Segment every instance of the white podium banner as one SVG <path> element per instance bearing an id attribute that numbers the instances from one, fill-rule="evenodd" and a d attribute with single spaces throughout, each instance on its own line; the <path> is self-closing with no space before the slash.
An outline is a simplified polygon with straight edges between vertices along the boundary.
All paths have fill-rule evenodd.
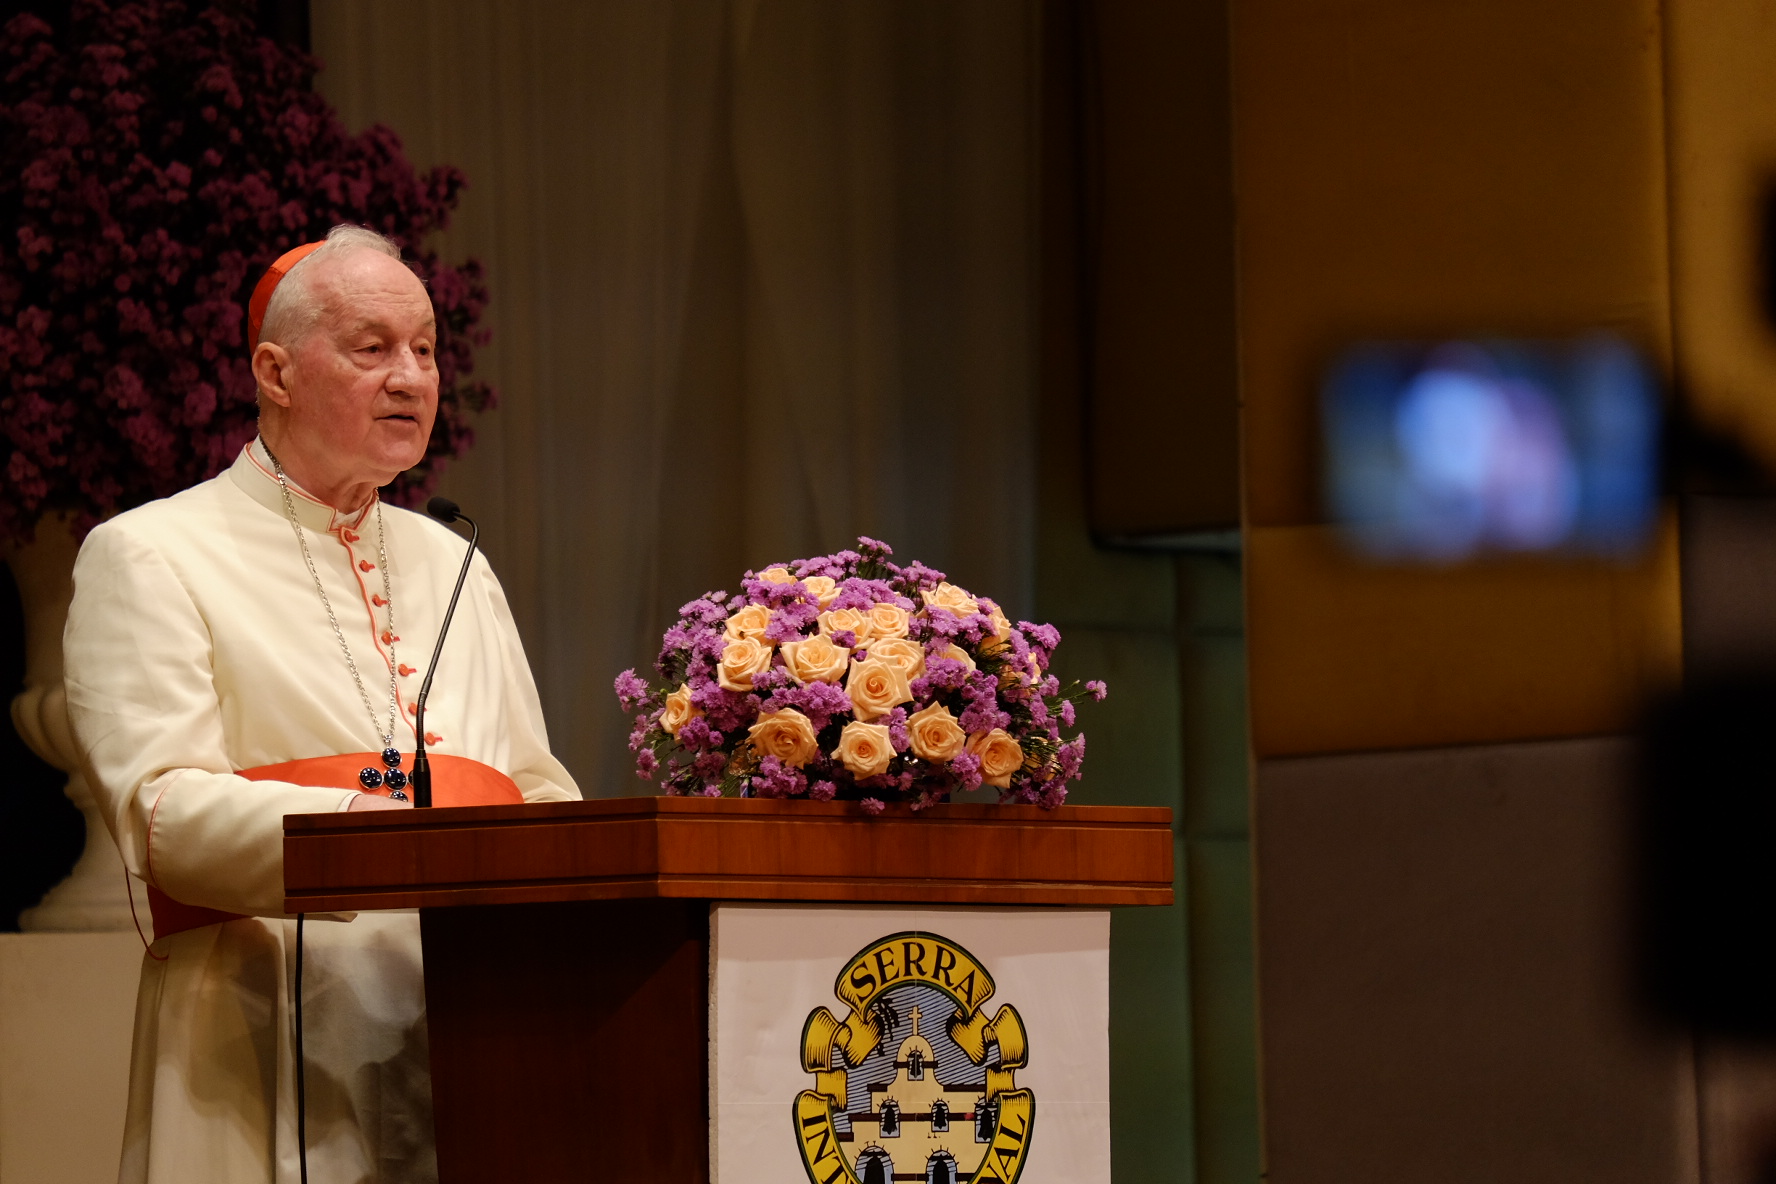
<path id="1" fill-rule="evenodd" d="M 711 1169 L 714 1184 L 1016 1184 L 1109 1184 L 1108 911 L 1074 909 L 716 904 L 711 915 L 710 1067 Z"/>

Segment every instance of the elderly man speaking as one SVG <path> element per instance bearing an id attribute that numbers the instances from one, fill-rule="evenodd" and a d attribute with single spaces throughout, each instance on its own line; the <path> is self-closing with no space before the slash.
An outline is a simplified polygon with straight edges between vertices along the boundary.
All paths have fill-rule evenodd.
<path id="1" fill-rule="evenodd" d="M 399 808 L 416 738 L 412 711 L 466 543 L 438 522 L 382 503 L 376 491 L 423 457 L 436 410 L 435 318 L 425 289 L 388 240 L 364 228 L 344 226 L 279 260 L 258 286 L 249 314 L 261 433 L 221 476 L 97 526 L 81 548 L 65 641 L 68 705 L 88 774 L 129 872 L 146 883 L 156 935 L 142 966 L 121 1180 L 127 1184 L 231 1184 L 298 1179 L 294 1028 L 296 921 L 283 914 L 282 816 L 293 813 Z M 417 917 L 393 912 L 309 922 L 305 937 L 307 1155 L 317 1183 L 435 1179 Z M 498 580 L 477 555 L 443 654 L 425 719 L 440 805 L 454 783 L 473 801 L 577 799 L 577 786 L 550 753 L 532 677 Z"/>

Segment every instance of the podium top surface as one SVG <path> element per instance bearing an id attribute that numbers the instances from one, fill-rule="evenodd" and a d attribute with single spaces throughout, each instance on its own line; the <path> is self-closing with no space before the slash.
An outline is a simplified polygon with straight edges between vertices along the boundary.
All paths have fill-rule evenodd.
<path id="1" fill-rule="evenodd" d="M 717 798 L 640 797 L 522 805 L 285 816 L 285 909 L 292 913 L 657 897 L 824 902 L 1106 906 L 1172 903 L 1173 845 L 1170 809 L 1145 807 L 1065 806 L 1048 812 L 1035 807 L 964 803 L 933 806 L 917 814 L 898 806 L 872 818 L 853 803 Z"/>

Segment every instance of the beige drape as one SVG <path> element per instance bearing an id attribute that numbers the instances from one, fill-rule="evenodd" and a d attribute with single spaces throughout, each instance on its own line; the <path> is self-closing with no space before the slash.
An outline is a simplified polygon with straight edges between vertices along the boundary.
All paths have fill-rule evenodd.
<path id="1" fill-rule="evenodd" d="M 525 0 L 313 0 L 314 51 L 328 64 L 317 83 L 354 129 L 380 120 L 401 133 L 416 164 L 457 163 L 471 179 L 445 252 L 488 265 L 495 344 L 482 357 L 504 403 L 479 424 L 480 444 L 446 478 L 444 488 L 480 519 L 536 668 L 556 750 L 591 795 L 634 792 L 610 680 L 621 667 L 646 662 L 674 607 L 753 565 L 837 548 L 867 532 L 1028 613 L 1032 583 L 1035 5 L 1014 0 Z"/>

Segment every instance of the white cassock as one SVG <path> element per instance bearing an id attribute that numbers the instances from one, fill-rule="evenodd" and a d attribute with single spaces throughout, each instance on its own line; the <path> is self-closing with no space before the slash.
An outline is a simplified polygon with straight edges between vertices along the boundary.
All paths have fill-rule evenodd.
<path id="1" fill-rule="evenodd" d="M 222 476 L 97 526 L 80 550 L 65 643 L 68 706 L 89 779 L 130 873 L 180 902 L 248 915 L 158 938 L 142 963 L 121 1181 L 125 1184 L 284 1184 L 298 1180 L 293 1013 L 295 922 L 283 912 L 282 817 L 345 809 L 353 792 L 239 777 L 238 771 L 304 758 L 377 750 L 381 746 L 306 567 L 263 448 L 255 441 Z M 309 1162 L 316 1184 L 435 1180 L 418 918 L 409 911 L 306 924 L 304 994 Z M 477 555 L 456 613 L 426 710 L 435 752 L 477 760 L 511 777 L 528 801 L 578 799 L 577 785 L 550 753 L 537 694 L 503 591 L 484 559 Z M 384 506 L 401 720 L 396 737 L 409 769 L 415 740 L 411 710 L 467 543 L 440 523 L 410 511 Z M 371 509 L 349 519 L 291 486 L 315 565 L 384 728 L 389 694 L 377 518 Z"/>

